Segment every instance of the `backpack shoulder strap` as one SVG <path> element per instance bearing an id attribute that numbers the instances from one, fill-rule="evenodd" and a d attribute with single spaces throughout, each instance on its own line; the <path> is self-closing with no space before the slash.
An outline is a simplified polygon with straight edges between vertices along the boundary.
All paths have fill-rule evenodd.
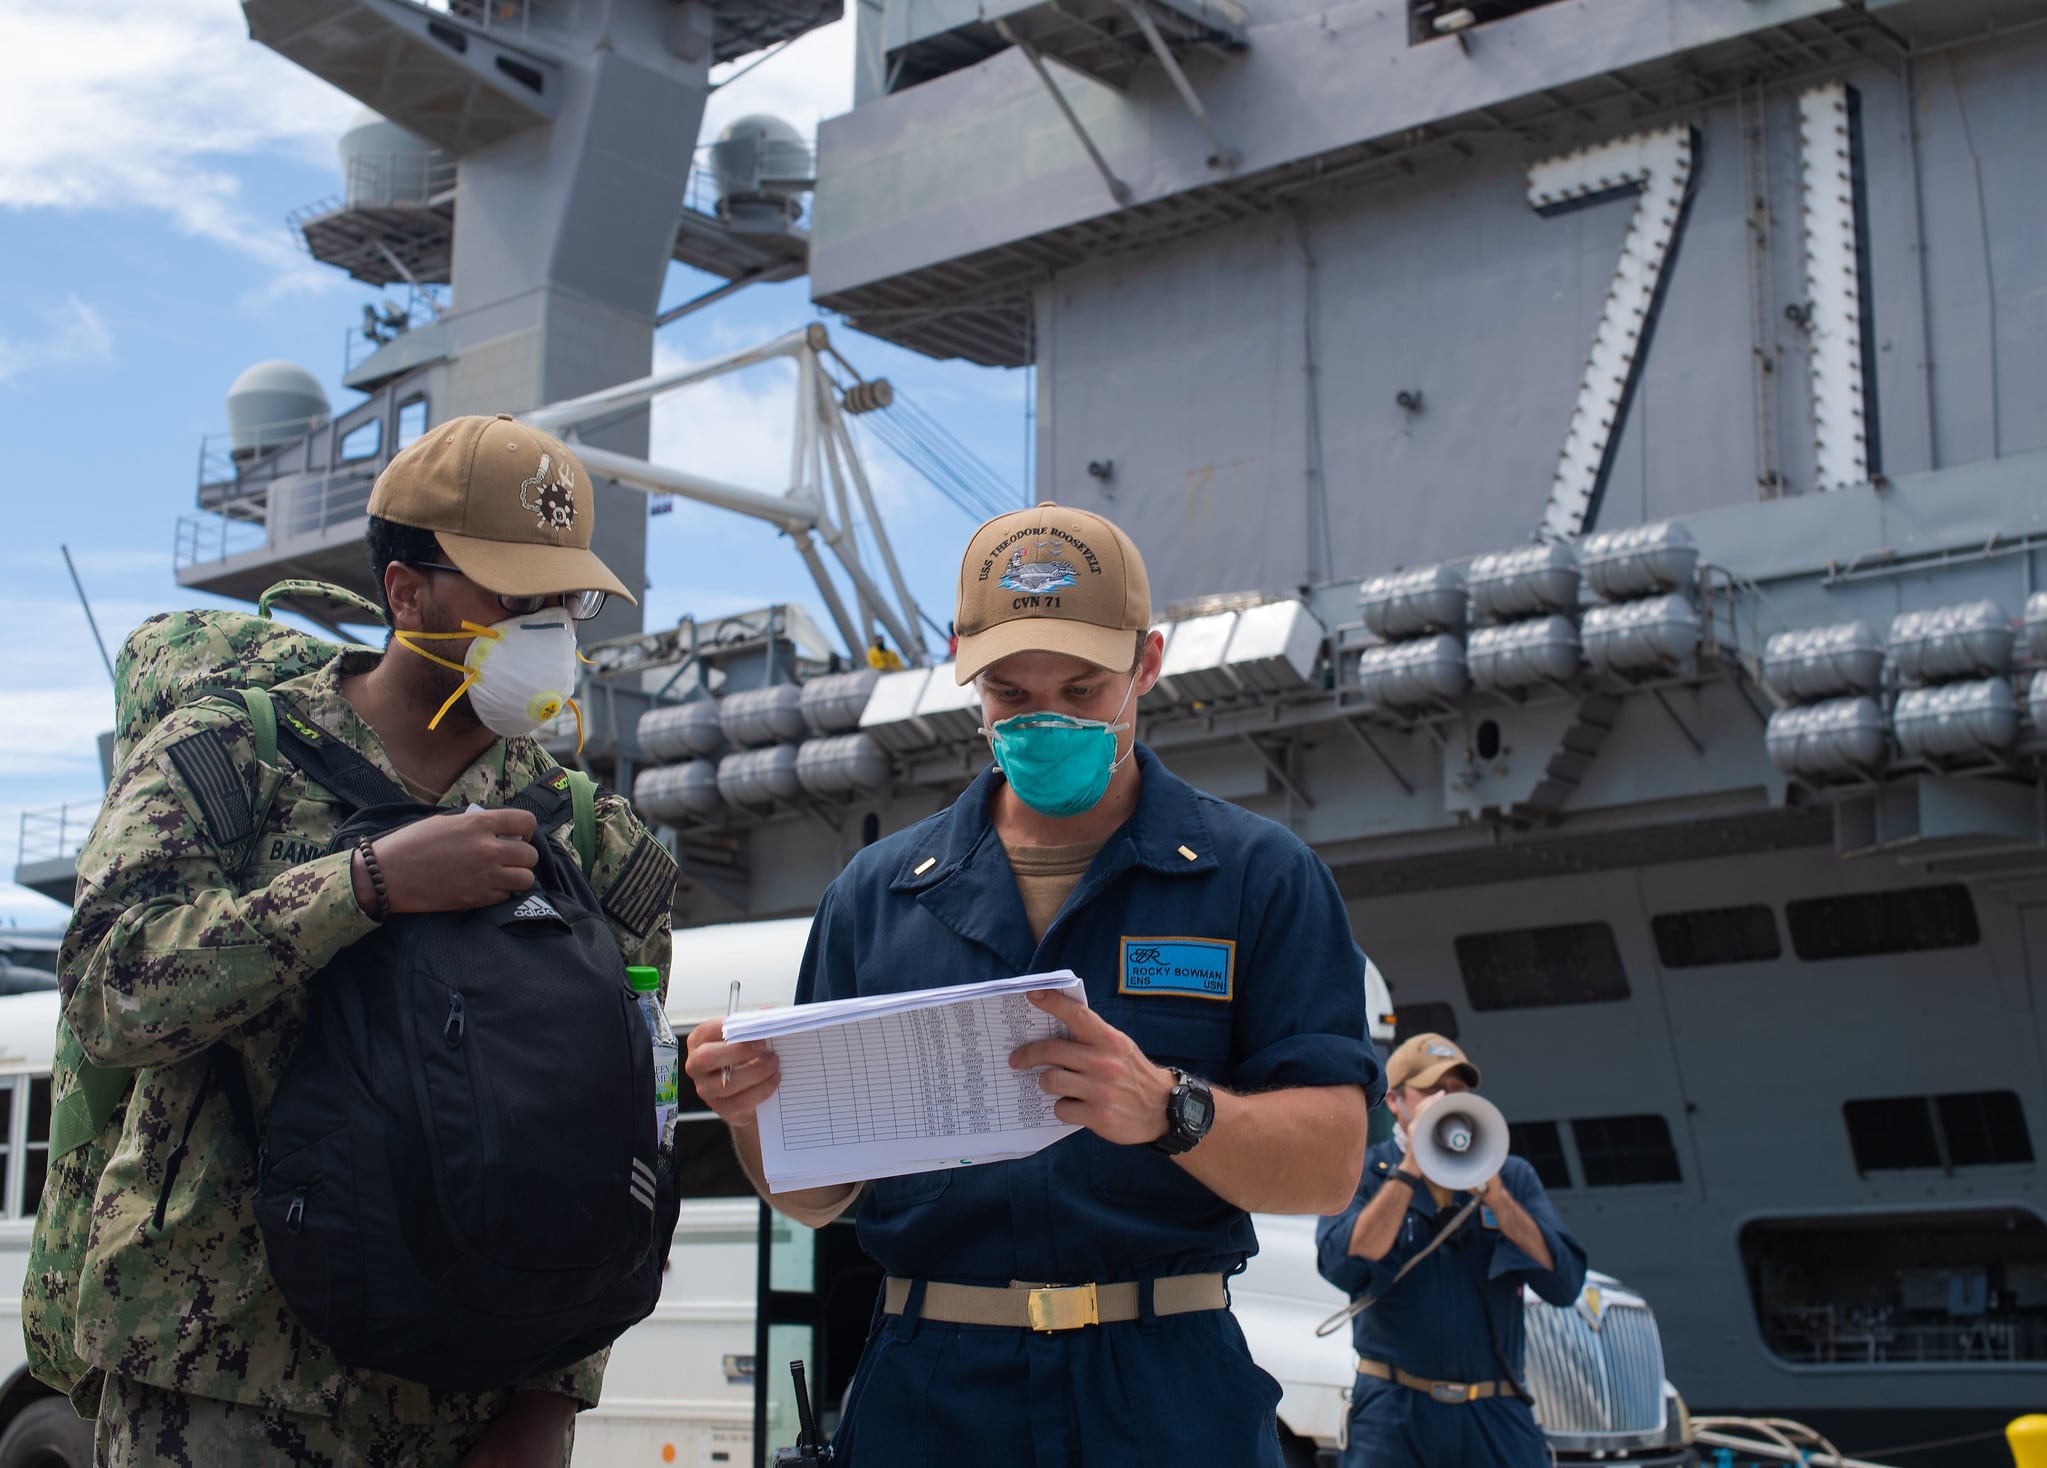
<path id="1" fill-rule="evenodd" d="M 573 816 L 573 799 L 569 787 L 569 772 L 558 769 L 535 779 L 505 803 L 505 807 L 527 810 L 535 816 L 538 830 L 545 833 Z"/>
<path id="2" fill-rule="evenodd" d="M 591 777 L 579 771 L 555 767 L 538 776 L 506 803 L 507 808 L 521 808 L 534 813 L 539 830 L 548 831 L 559 825 L 566 815 L 572 822 L 571 839 L 583 873 L 588 878 L 596 863 L 597 835 L 595 804 L 597 785 Z"/>
<path id="3" fill-rule="evenodd" d="M 240 690 L 240 699 L 250 716 L 254 735 L 254 745 L 258 762 L 267 765 L 274 765 L 277 757 L 277 721 L 274 703 L 267 688 L 248 687 Z"/>
<path id="4" fill-rule="evenodd" d="M 572 841 L 586 876 L 594 872 L 597 849 L 597 830 L 595 804 L 597 789 L 596 782 L 583 771 L 567 770 L 573 813 Z"/>
<path id="5" fill-rule="evenodd" d="M 278 750 L 311 779 L 358 810 L 387 805 L 409 805 L 418 803 L 364 756 L 300 714 L 287 700 L 271 699 L 276 706 L 273 726 Z"/>
<path id="6" fill-rule="evenodd" d="M 49 1143 L 52 1163 L 92 1141 L 104 1128 L 128 1091 L 134 1071 L 126 1068 L 104 1067 L 82 1059 L 77 1066 L 77 1085 L 54 1105 L 52 1110 Z"/>

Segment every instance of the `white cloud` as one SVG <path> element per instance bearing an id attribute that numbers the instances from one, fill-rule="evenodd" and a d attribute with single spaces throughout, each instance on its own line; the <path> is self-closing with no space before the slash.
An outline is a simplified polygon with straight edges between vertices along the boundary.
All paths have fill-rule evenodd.
<path id="1" fill-rule="evenodd" d="M 102 679 L 98 687 L 28 688 L 17 689 L 8 697 L 10 736 L 0 743 L 0 777 L 98 782 L 98 733 L 113 727 L 114 697 Z M 13 789 L 27 794 L 24 786 Z"/>
<path id="2" fill-rule="evenodd" d="M 61 928 L 69 920 L 70 908 L 10 882 L 0 881 L 0 926 L 27 929 L 42 929 Z"/>
<path id="3" fill-rule="evenodd" d="M 795 418 L 795 375 L 787 359 L 777 359 L 710 379 L 656 399 L 651 412 L 650 456 L 653 462 L 685 469 L 727 483 L 767 493 L 779 493 L 789 488 L 789 454 Z M 657 339 L 652 369 L 657 373 L 679 369 L 692 360 L 671 344 Z"/>
<path id="4" fill-rule="evenodd" d="M 74 295 L 67 295 L 63 306 L 44 311 L 41 331 L 27 338 L 0 335 L 0 385 L 27 370 L 44 371 L 65 367 L 106 362 L 113 356 L 113 337 L 99 312 Z"/>
<path id="5" fill-rule="evenodd" d="M 171 584 L 174 563 L 170 552 L 121 547 L 84 545 L 71 550 L 73 562 L 91 594 L 97 581 L 133 584 L 143 582 Z M 61 552 L 55 549 L 0 548 L 0 573 L 4 573 L 7 584 L 18 586 L 28 577 L 48 577 L 67 585 Z"/>
<path id="6" fill-rule="evenodd" d="M 335 278 L 295 251 L 277 220 L 253 218 L 243 207 L 231 159 L 259 155 L 331 160 L 334 140 L 357 104 L 246 37 L 238 7 L 224 0 L 126 0 L 80 5 L 71 0 L 12 0 L 0 9 L 0 53 L 16 58 L 0 96 L 0 206 L 78 210 L 136 208 L 167 215 L 180 231 L 234 248 L 297 284 L 325 283 Z"/>
<path id="7" fill-rule="evenodd" d="M 248 38 L 238 7 L 229 0 L 10 0 L 0 7 L 0 53 L 17 59 L 0 99 L 0 208 L 140 209 L 166 216 L 180 232 L 226 245 L 268 267 L 268 280 L 250 298 L 261 304 L 291 290 L 337 288 L 341 278 L 299 253 L 277 220 L 253 215 L 244 205 L 237 161 L 263 155 L 332 164 L 335 140 L 359 107 L 353 99 Z M 851 107 L 854 22 L 849 18 L 810 33 L 725 87 L 716 87 L 707 103 L 702 135 L 707 141 L 738 115 L 761 111 L 776 113 L 813 137 L 819 120 Z M 734 76 L 758 57 L 715 69 L 714 78 Z"/>

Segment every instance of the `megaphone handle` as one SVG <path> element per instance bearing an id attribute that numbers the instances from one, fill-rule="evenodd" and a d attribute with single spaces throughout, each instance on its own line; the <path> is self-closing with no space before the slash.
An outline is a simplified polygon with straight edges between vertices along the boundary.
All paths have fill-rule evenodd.
<path id="1" fill-rule="evenodd" d="M 1411 1271 L 1459 1230 L 1479 1205 L 1479 1199 L 1473 1195 L 1428 1244 L 1407 1261 L 1379 1295 L 1369 1295 L 1352 1302 L 1317 1325 L 1315 1334 L 1319 1338 L 1325 1337 L 1378 1302 Z"/>

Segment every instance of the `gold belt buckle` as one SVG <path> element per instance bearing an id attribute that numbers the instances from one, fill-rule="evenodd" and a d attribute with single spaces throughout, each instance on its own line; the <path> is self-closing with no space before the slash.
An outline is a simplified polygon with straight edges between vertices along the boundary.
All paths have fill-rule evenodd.
<path id="1" fill-rule="evenodd" d="M 1096 1284 L 1089 1283 L 1076 1286 L 1035 1288 L 1029 1291 L 1027 1303 L 1028 1318 L 1033 1331 L 1048 1333 L 1100 1324 Z"/>
<path id="2" fill-rule="evenodd" d="M 1447 1404 L 1464 1404 L 1471 1400 L 1471 1387 L 1466 1383 L 1450 1381 L 1435 1381 L 1430 1383 L 1429 1394 L 1434 1401 Z"/>

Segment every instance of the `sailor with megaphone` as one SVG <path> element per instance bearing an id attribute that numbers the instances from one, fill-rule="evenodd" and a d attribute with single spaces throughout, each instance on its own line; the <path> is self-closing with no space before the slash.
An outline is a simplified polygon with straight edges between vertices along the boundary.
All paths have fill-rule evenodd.
<path id="1" fill-rule="evenodd" d="M 1320 1273 L 1352 1297 L 1352 1305 L 1323 1323 L 1324 1335 L 1349 1322 L 1358 1360 L 1341 1468 L 1546 1468 L 1551 1460 L 1523 1383 L 1522 1285 L 1559 1307 L 1574 1302 L 1585 1277 L 1586 1253 L 1557 1217 L 1532 1166 L 1509 1153 L 1509 1129 L 1499 1109 L 1474 1092 L 1480 1072 L 1450 1039 L 1426 1032 L 1403 1041 L 1387 1062 L 1387 1103 L 1397 1121 L 1394 1136 L 1370 1149 L 1357 1195 L 1345 1212 L 1322 1220 L 1317 1231 Z"/>

